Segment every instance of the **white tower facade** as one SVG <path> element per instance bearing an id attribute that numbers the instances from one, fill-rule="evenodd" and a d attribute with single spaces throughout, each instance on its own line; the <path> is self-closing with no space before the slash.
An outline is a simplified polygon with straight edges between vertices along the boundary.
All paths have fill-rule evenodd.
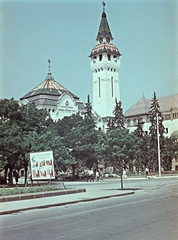
<path id="1" fill-rule="evenodd" d="M 103 3 L 103 11 L 99 29 L 98 34 L 96 40 L 97 44 L 92 50 L 90 56 L 91 60 L 90 67 L 93 74 L 93 110 L 97 112 L 98 115 L 102 118 L 109 117 L 113 117 L 113 112 L 115 105 L 115 99 L 117 98 L 118 101 L 120 101 L 119 80 L 120 58 L 121 54 L 117 48 L 113 43 L 113 38 L 108 24 L 107 17 L 105 11 L 105 3 Z"/>

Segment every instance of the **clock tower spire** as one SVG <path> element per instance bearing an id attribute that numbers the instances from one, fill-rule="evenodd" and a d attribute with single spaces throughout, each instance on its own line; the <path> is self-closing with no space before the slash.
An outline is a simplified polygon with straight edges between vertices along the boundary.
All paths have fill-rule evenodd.
<path id="1" fill-rule="evenodd" d="M 105 7 L 106 3 L 102 1 L 103 9 L 102 16 L 96 40 L 96 44 L 94 48 L 93 48 L 89 57 L 91 58 L 90 67 L 93 74 L 93 110 L 97 112 L 100 117 L 103 118 L 113 117 L 113 112 L 115 104 L 116 97 L 118 101 L 120 101 L 119 84 L 119 74 L 118 74 L 120 67 L 120 57 L 121 55 L 117 47 L 113 43 L 113 39 L 105 11 Z"/>

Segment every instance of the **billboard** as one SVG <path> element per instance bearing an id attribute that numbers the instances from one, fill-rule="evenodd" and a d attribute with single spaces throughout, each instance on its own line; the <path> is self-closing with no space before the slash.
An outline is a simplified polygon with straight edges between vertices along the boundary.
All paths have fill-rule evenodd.
<path id="1" fill-rule="evenodd" d="M 48 151 L 44 152 L 38 152 L 30 153 L 31 171 L 32 176 L 32 180 L 46 180 L 53 179 L 55 178 L 54 165 L 53 152 L 51 151 Z"/>

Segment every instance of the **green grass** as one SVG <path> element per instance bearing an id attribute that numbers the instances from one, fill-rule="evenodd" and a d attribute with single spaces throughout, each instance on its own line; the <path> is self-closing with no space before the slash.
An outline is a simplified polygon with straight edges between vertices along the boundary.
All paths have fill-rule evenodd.
<path id="1" fill-rule="evenodd" d="M 58 188 L 53 186 L 46 185 L 48 186 L 40 186 L 26 187 L 22 187 L 6 188 L 0 188 L 0 196 L 5 196 L 21 194 L 35 193 L 42 192 L 53 191 L 58 190 L 62 190 L 62 188 Z"/>

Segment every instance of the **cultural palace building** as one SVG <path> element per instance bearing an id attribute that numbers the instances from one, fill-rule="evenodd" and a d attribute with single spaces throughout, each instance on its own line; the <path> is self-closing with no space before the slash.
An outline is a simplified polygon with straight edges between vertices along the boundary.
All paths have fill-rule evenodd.
<path id="1" fill-rule="evenodd" d="M 92 74 L 93 97 L 92 102 L 92 107 L 95 117 L 97 126 L 104 130 L 105 130 L 109 118 L 113 118 L 113 111 L 115 104 L 115 99 L 120 100 L 119 80 L 120 58 L 121 54 L 118 48 L 113 44 L 113 37 L 109 26 L 105 9 L 105 3 L 103 3 L 103 8 L 98 33 L 96 39 L 96 43 L 89 56 L 91 60 L 90 63 L 90 67 Z M 85 107 L 84 103 L 80 101 L 80 98 L 58 83 L 52 76 L 50 65 L 50 60 L 48 60 L 48 71 L 46 79 L 28 93 L 20 98 L 21 103 L 34 102 L 38 108 L 44 108 L 48 110 L 51 116 L 54 121 L 61 119 L 65 116 L 69 116 L 76 113 L 81 113 L 85 111 Z M 167 96 L 157 98 L 164 119 L 163 123 L 166 130 L 165 136 L 178 139 L 178 94 Z M 130 131 L 134 131 L 136 127 L 138 117 L 143 121 L 143 129 L 147 135 L 150 124 L 148 113 L 150 107 L 151 99 L 147 99 L 143 96 L 139 101 L 134 104 L 124 113 L 126 126 Z M 178 163 L 175 162 L 174 168 L 178 170 Z"/>

